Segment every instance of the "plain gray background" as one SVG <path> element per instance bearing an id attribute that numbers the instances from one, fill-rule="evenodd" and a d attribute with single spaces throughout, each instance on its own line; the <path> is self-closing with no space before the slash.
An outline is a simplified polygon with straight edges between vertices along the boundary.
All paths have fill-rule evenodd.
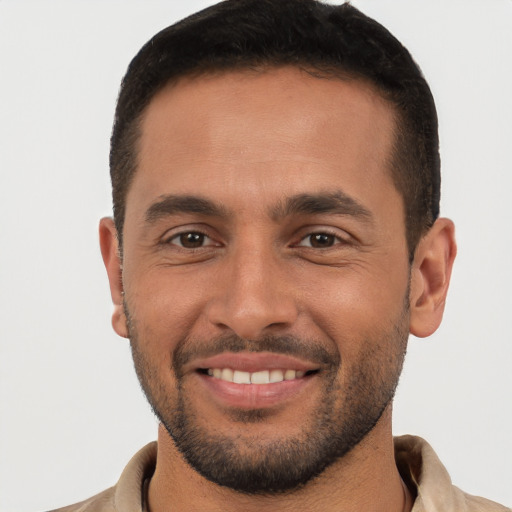
<path id="1" fill-rule="evenodd" d="M 110 327 L 110 296 L 97 242 L 97 220 L 111 211 L 108 171 L 108 145 L 118 85 L 131 57 L 154 32 L 213 1 L 44 1 L 2 0 L 0 8 L 0 511 L 25 512 L 49 509 L 79 501 L 115 483 L 128 459 L 145 443 L 156 437 L 156 422 L 139 389 L 132 367 L 128 342 L 115 336 Z M 455 483 L 465 490 L 512 505 L 511 367 L 512 357 L 512 240 L 510 198 L 512 190 L 512 0 L 353 0 L 353 4 L 383 23 L 406 45 L 421 66 L 433 90 L 439 110 L 443 168 L 443 214 L 456 221 L 459 249 L 444 324 L 435 336 L 425 340 L 411 338 L 408 359 L 396 399 L 395 433 L 415 433 L 427 438 L 447 466 Z"/>

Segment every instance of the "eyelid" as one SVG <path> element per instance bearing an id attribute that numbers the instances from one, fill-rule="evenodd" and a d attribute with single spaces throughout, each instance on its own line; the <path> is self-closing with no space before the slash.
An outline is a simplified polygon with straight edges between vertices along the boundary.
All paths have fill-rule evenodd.
<path id="1" fill-rule="evenodd" d="M 300 247 L 304 247 L 316 249 L 322 249 L 324 250 L 329 249 L 338 245 L 346 243 L 344 240 L 337 236 L 329 233 L 322 233 L 319 232 L 315 233 L 311 233 L 302 238 L 295 246 Z M 314 247 L 311 243 L 307 244 L 305 242 L 313 236 L 318 234 L 326 235 L 335 239 L 334 243 L 325 247 Z"/>
<path id="2" fill-rule="evenodd" d="M 207 241 L 213 242 L 213 240 L 207 235 L 203 233 L 196 231 L 184 231 L 186 232 L 179 233 L 167 239 L 166 243 L 171 245 L 175 245 L 183 249 L 190 250 L 199 249 L 207 247 L 216 246 L 216 243 L 210 243 Z M 186 247 L 181 243 L 180 239 L 182 235 L 193 234 L 198 234 L 204 237 L 202 246 L 197 247 Z"/>
<path id="3" fill-rule="evenodd" d="M 189 251 L 194 249 L 184 247 L 180 244 L 172 242 L 184 234 L 196 233 L 202 235 L 212 243 L 209 243 L 197 248 L 198 249 L 209 247 L 221 246 L 222 244 L 216 240 L 216 237 L 212 236 L 211 230 L 209 230 L 203 227 L 195 225 L 183 225 L 185 226 L 180 226 L 167 230 L 160 239 L 159 243 L 162 245 L 171 245 Z"/>
<path id="4" fill-rule="evenodd" d="M 322 226 L 308 226 L 307 228 L 300 230 L 296 239 L 297 241 L 292 244 L 293 246 L 298 247 L 312 247 L 307 245 L 301 245 L 305 240 L 314 235 L 323 234 L 334 237 L 336 241 L 333 246 L 325 248 L 326 249 L 339 245 L 345 245 L 349 244 L 354 240 L 353 237 L 346 232 L 339 229 Z"/>

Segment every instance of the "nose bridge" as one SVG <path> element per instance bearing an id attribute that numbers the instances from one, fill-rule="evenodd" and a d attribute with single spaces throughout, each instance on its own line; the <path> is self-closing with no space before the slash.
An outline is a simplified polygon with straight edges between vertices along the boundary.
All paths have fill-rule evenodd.
<path id="1" fill-rule="evenodd" d="M 291 325 L 296 320 L 297 310 L 292 290 L 286 274 L 286 269 L 273 246 L 267 240 L 263 242 L 247 236 L 245 241 L 237 244 L 232 249 L 224 264 L 222 275 L 223 285 L 221 286 L 222 292 L 215 299 L 210 308 L 210 321 L 219 326 L 229 329 L 241 337 L 248 339 L 256 339 L 270 329 L 283 329 Z"/>

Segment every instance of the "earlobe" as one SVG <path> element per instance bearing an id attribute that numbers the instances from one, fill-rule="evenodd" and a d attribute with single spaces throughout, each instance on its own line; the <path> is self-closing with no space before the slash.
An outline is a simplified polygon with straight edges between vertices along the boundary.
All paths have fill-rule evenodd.
<path id="1" fill-rule="evenodd" d="M 128 332 L 126 317 L 124 310 L 123 295 L 122 268 L 118 244 L 117 232 L 112 218 L 103 218 L 100 222 L 99 229 L 100 247 L 103 260 L 107 273 L 109 281 L 112 300 L 114 305 L 114 309 L 112 317 L 112 325 L 116 333 L 121 336 L 127 338 Z"/>
<path id="2" fill-rule="evenodd" d="M 434 333 L 441 323 L 454 260 L 456 255 L 456 246 L 453 222 L 448 219 L 440 218 L 434 224 L 427 234 L 421 239 L 416 249 L 412 267 L 410 295 L 410 333 L 419 337 L 425 337 Z"/>

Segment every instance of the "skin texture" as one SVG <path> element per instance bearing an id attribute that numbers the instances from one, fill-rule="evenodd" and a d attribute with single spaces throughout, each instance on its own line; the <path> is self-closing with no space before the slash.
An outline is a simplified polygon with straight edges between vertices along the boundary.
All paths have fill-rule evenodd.
<path id="1" fill-rule="evenodd" d="M 408 264 L 403 203 L 387 168 L 393 142 L 394 110 L 369 86 L 359 81 L 321 80 L 291 67 L 263 72 L 241 72 L 184 80 L 161 91 L 150 103 L 142 123 L 138 170 L 127 197 L 122 267 L 112 220 L 101 220 L 100 239 L 115 306 L 113 324 L 117 333 L 131 339 L 136 369 L 149 399 L 166 428 L 160 426 L 157 468 L 149 489 L 149 508 L 154 512 L 172 505 L 178 510 L 256 510 L 268 505 L 273 510 L 402 510 L 409 507 L 394 463 L 391 430 L 391 399 L 400 373 L 408 332 L 428 337 L 441 321 L 455 248 L 452 222 L 441 218 L 419 243 L 412 266 Z M 325 461 L 309 472 L 322 474 L 295 489 L 290 482 L 286 493 L 238 493 L 234 482 L 226 483 L 231 460 L 238 463 L 231 476 L 261 465 L 268 467 L 289 460 L 288 474 L 316 457 Z M 218 386 L 197 369 L 212 366 L 239 366 L 250 371 L 268 368 L 276 352 L 282 358 L 277 365 L 315 371 L 299 383 L 275 385 L 272 398 L 262 397 L 257 385 Z M 189 432 L 219 449 L 207 453 L 210 469 L 198 462 L 201 450 L 185 437 Z M 298 450 L 275 451 L 289 446 L 301 446 L 300 457 L 291 457 Z M 274 491 L 285 472 L 274 476 Z M 212 476 L 212 467 L 228 471 Z"/>

